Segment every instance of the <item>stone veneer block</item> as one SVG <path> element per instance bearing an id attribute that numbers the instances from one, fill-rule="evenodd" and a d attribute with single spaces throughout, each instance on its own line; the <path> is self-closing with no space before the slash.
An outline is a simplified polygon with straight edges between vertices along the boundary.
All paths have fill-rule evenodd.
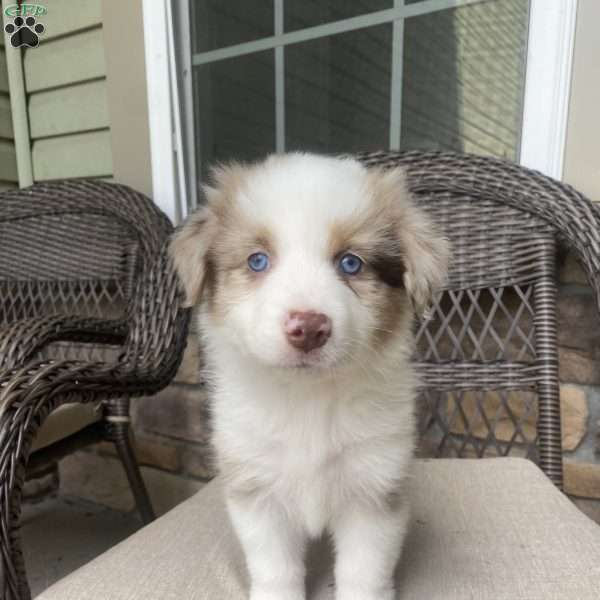
<path id="1" fill-rule="evenodd" d="M 138 461 L 141 465 L 153 466 L 167 471 L 178 472 L 182 466 L 177 448 L 171 445 L 166 441 L 157 441 L 144 436 L 136 436 L 135 447 L 136 454 Z"/>
<path id="2" fill-rule="evenodd" d="M 558 351 L 559 355 L 559 378 L 561 382 L 588 385 L 596 385 L 600 384 L 600 361 L 595 361 L 590 354 L 579 350 L 563 347 L 559 347 Z"/>
<path id="3" fill-rule="evenodd" d="M 588 413 L 588 408 L 584 389 L 571 385 L 561 385 L 560 389 L 561 411 L 562 439 L 563 450 L 572 451 L 576 449 L 583 439 L 587 431 Z"/>
<path id="4" fill-rule="evenodd" d="M 168 439 L 159 437 L 158 440 L 152 439 L 145 435 L 136 434 L 134 440 L 134 449 L 138 463 L 141 465 L 149 466 L 172 472 L 180 472 L 181 466 L 178 451 L 176 447 L 169 443 Z M 102 455 L 107 456 L 117 456 L 116 448 L 112 442 L 100 442 L 97 447 L 98 452 Z"/>
<path id="5" fill-rule="evenodd" d="M 558 337 L 558 345 L 568 348 L 582 351 L 600 359 L 600 337 L 597 333 L 600 329 L 600 319 L 594 296 L 589 288 L 581 286 L 563 286 L 559 291 L 557 307 Z"/>
<path id="6" fill-rule="evenodd" d="M 132 404 L 132 413 L 133 421 L 136 432 L 142 431 L 196 443 L 206 443 L 210 436 L 209 410 L 207 390 L 204 385 L 196 386 L 172 384 L 154 396 L 141 399 Z"/>
<path id="7" fill-rule="evenodd" d="M 586 498 L 600 499 L 600 465 L 591 463 L 564 462 L 564 491 L 568 494 L 575 496 Z"/>

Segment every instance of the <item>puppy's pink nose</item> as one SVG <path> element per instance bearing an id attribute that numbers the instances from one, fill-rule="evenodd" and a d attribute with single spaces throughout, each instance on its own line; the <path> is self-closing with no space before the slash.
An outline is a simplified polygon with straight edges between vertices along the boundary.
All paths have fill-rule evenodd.
<path id="1" fill-rule="evenodd" d="M 314 349 L 321 347 L 326 343 L 331 334 L 332 327 L 330 318 L 324 314 L 311 311 L 304 312 L 292 311 L 289 314 L 284 326 L 286 335 L 289 343 L 294 347 L 307 353 Z"/>

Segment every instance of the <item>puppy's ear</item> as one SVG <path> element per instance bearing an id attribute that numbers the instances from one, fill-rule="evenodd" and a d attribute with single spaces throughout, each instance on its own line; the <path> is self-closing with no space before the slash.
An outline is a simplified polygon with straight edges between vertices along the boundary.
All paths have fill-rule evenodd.
<path id="1" fill-rule="evenodd" d="M 416 313 L 420 317 L 424 315 L 432 302 L 436 293 L 444 284 L 446 280 L 450 255 L 450 245 L 447 239 L 443 237 L 438 228 L 424 211 L 416 206 L 413 201 L 409 200 L 404 215 L 403 238 L 406 267 L 404 275 L 404 285 L 411 300 Z"/>
<path id="2" fill-rule="evenodd" d="M 451 246 L 425 211 L 417 206 L 409 191 L 404 170 L 400 168 L 376 171 L 376 193 L 389 218 L 394 221 L 395 236 L 399 245 L 403 264 L 403 284 L 416 312 L 420 316 L 424 313 L 432 301 L 435 293 L 442 287 L 446 279 Z"/>
<path id="3" fill-rule="evenodd" d="M 207 274 L 207 257 L 211 246 L 216 236 L 217 224 L 217 219 L 211 207 L 207 205 L 194 212 L 174 234 L 169 245 L 169 253 L 185 292 L 185 306 L 190 307 L 199 303 Z"/>
<path id="4" fill-rule="evenodd" d="M 234 198 L 243 181 L 246 169 L 243 165 L 236 163 L 213 166 L 210 173 L 211 185 L 202 185 L 202 191 L 207 203 L 190 216 L 186 221 L 175 233 L 170 243 L 169 252 L 186 294 L 186 307 L 198 305 L 208 276 L 210 251 L 218 242 L 217 238 L 221 224 L 226 222 L 232 208 Z"/>

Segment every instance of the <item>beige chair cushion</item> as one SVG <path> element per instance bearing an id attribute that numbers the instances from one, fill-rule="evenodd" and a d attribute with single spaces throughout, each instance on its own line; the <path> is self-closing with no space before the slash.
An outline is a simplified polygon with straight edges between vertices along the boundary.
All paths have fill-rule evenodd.
<path id="1" fill-rule="evenodd" d="M 69 403 L 60 406 L 50 414 L 42 426 L 34 440 L 32 450 L 34 451 L 50 445 L 72 434 L 101 419 L 102 415 L 101 411 L 96 410 L 95 405 L 91 403 Z"/>
<path id="2" fill-rule="evenodd" d="M 397 598 L 403 600 L 596 600 L 600 597 L 600 527 L 583 514 L 551 484 L 536 466 L 522 459 L 501 458 L 485 460 L 442 460 L 420 461 L 415 466 L 411 526 L 397 574 Z M 192 498 L 38 596 L 42 600 L 241 600 L 247 599 L 247 580 L 243 557 L 225 512 L 220 481 L 216 479 Z M 320 548 L 311 556 L 309 600 L 333 600 L 330 553 Z"/>

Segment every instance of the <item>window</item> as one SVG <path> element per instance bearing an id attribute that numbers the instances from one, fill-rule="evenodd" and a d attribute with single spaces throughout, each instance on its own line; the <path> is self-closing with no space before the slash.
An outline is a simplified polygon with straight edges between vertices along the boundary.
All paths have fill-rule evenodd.
<path id="1" fill-rule="evenodd" d="M 303 150 L 332 153 L 379 149 L 433 149 L 491 155 L 517 161 L 528 155 L 528 164 L 560 177 L 562 144 L 559 133 L 564 133 L 572 37 L 576 0 L 243 0 L 183 0 L 171 4 L 165 0 L 174 25 L 175 52 L 178 56 L 175 116 L 180 116 L 179 148 L 185 168 L 184 185 L 188 190 L 188 208 L 194 207 L 195 178 L 203 178 L 212 163 L 231 159 L 251 160 L 272 152 Z M 539 87 L 542 80 L 556 83 L 546 102 L 552 109 L 544 117 Z M 557 133 L 547 131 L 551 122 Z"/>

